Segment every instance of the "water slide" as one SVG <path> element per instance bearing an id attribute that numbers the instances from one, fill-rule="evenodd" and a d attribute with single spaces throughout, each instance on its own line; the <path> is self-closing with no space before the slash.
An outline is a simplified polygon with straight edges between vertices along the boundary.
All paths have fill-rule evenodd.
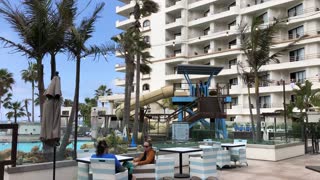
<path id="1" fill-rule="evenodd" d="M 140 106 L 143 106 L 157 101 L 163 99 L 168 98 L 174 96 L 174 90 L 173 86 L 166 86 L 159 89 L 143 95 L 139 97 L 140 101 Z M 123 117 L 124 102 L 116 109 L 116 112 L 115 112 L 118 119 Z M 135 98 L 132 98 L 130 102 L 130 110 L 133 110 L 135 107 L 136 101 L 135 103 Z"/>

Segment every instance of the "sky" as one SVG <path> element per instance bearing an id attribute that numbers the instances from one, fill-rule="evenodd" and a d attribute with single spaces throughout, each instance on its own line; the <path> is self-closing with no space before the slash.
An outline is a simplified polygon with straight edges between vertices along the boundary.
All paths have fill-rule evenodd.
<path id="1" fill-rule="evenodd" d="M 89 97 L 94 97 L 95 90 L 101 85 L 107 85 L 107 87 L 112 89 L 114 93 L 123 93 L 123 88 L 116 87 L 114 83 L 115 78 L 124 78 L 124 73 L 115 72 L 115 64 L 122 64 L 123 60 L 113 56 L 108 56 L 106 61 L 103 57 L 98 60 L 93 60 L 93 58 L 87 58 L 81 62 L 80 92 L 80 102 L 83 102 L 84 98 Z M 117 0 L 92 0 L 91 4 L 86 8 L 85 8 L 88 3 L 88 0 L 78 0 L 78 8 L 82 13 L 76 18 L 79 20 L 92 14 L 93 10 L 98 3 L 105 2 L 105 6 L 95 26 L 95 31 L 92 38 L 88 41 L 88 45 L 95 43 L 99 45 L 105 43 L 112 42 L 110 38 L 115 35 L 119 34 L 121 31 L 115 28 L 115 21 L 124 18 L 115 14 L 116 6 L 120 6 L 123 4 Z M 7 48 L 3 48 L 4 43 L 0 43 L 0 69 L 5 68 L 14 75 L 15 83 L 13 86 L 13 101 L 21 101 L 27 98 L 31 98 L 31 83 L 25 83 L 21 78 L 21 70 L 28 68 L 28 61 L 35 61 L 26 57 L 21 53 L 12 51 L 14 49 Z M 62 95 L 64 99 L 73 99 L 75 86 L 75 61 L 67 58 L 69 57 L 65 54 L 59 54 L 57 57 L 57 70 L 59 73 L 61 80 Z M 0 37 L 4 37 L 15 42 L 21 42 L 17 34 L 0 14 Z M 50 60 L 48 55 L 43 61 L 44 67 L 44 80 L 46 89 L 50 82 Z M 1 107 L 0 121 L 5 119 L 6 110 Z M 10 3 L 17 5 L 21 4 L 22 0 L 10 0 Z M 39 107 L 36 107 L 35 120 L 37 121 L 40 114 L 39 111 Z M 31 101 L 29 104 L 29 109 L 31 112 Z M 38 92 L 37 88 L 34 92 Z"/>

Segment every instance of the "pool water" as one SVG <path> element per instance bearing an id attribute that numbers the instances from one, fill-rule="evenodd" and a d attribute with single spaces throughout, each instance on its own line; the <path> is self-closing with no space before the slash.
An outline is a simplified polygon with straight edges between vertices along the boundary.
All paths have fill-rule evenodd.
<path id="1" fill-rule="evenodd" d="M 42 147 L 42 142 L 38 141 L 36 142 L 19 142 L 17 148 L 18 151 L 29 152 L 31 152 L 31 150 L 34 146 L 38 146 L 41 151 Z M 2 151 L 6 149 L 11 149 L 11 143 L 8 143 L 0 142 L 0 151 Z M 77 150 L 79 150 L 82 145 L 85 144 L 91 144 L 94 142 L 90 141 L 77 141 Z M 73 142 L 66 147 L 74 149 L 73 148 L 74 146 Z"/>

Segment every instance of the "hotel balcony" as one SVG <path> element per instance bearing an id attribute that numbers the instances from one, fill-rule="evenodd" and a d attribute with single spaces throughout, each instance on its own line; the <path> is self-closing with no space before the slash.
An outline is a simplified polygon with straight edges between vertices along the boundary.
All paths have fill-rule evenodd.
<path id="1" fill-rule="evenodd" d="M 316 19 L 320 18 L 320 7 L 315 7 L 311 8 L 303 9 L 303 11 L 299 14 L 295 14 L 297 15 L 290 17 L 286 17 L 282 19 L 288 21 L 285 23 L 289 24 L 287 25 L 302 22 L 308 21 L 309 20 Z"/>
<path id="2" fill-rule="evenodd" d="M 183 18 L 176 18 L 175 21 L 171 22 L 167 22 L 166 25 L 166 27 L 165 27 L 167 30 L 172 29 L 176 29 L 182 27 L 184 25 L 183 22 Z"/>
<path id="3" fill-rule="evenodd" d="M 241 7 L 241 14 L 245 14 L 252 13 L 256 11 L 260 11 L 261 10 L 270 8 L 276 6 L 280 6 L 278 5 L 294 2 L 297 0 L 264 0 L 262 1 L 258 1 L 260 2 L 256 4 L 255 1 L 252 1 L 245 4 L 244 7 Z"/>
<path id="4" fill-rule="evenodd" d="M 285 66 L 285 69 L 292 69 L 303 68 L 307 67 L 320 66 L 320 54 L 307 54 L 309 55 L 302 56 L 297 59 L 297 56 L 295 59 L 288 57 L 288 60 L 279 64 L 270 64 L 263 66 L 263 69 L 267 71 L 270 71 L 283 70 Z"/>
<path id="5" fill-rule="evenodd" d="M 190 10 L 198 8 L 205 6 L 207 6 L 212 3 L 218 1 L 216 0 L 200 0 L 193 2 L 189 3 L 188 8 Z"/>
<path id="6" fill-rule="evenodd" d="M 126 67 L 125 64 L 116 64 L 115 67 L 115 71 L 118 72 L 125 72 Z"/>
<path id="7" fill-rule="evenodd" d="M 125 79 L 116 78 L 114 81 L 115 85 L 118 86 L 125 86 Z"/>
<path id="8" fill-rule="evenodd" d="M 142 74 L 141 77 L 142 80 L 146 80 L 151 79 L 151 78 L 150 74 Z"/>
<path id="9" fill-rule="evenodd" d="M 175 4 L 172 4 L 168 7 L 166 7 L 166 11 L 167 13 L 170 12 L 180 10 L 185 8 L 185 1 L 187 0 L 179 0 L 181 1 L 176 1 Z"/>
<path id="10" fill-rule="evenodd" d="M 129 18 L 130 15 L 133 11 L 133 9 L 135 5 L 135 1 L 133 0 L 131 0 L 129 4 L 124 4 L 126 5 L 119 7 L 121 6 L 117 6 L 116 9 L 116 13 L 125 17 Z"/>
<path id="11" fill-rule="evenodd" d="M 239 105 L 232 106 L 232 108 L 231 109 L 227 109 L 227 114 L 230 115 L 249 115 L 250 113 L 249 108 L 249 104 L 237 104 Z M 283 104 L 278 103 L 274 103 L 268 104 L 268 103 L 266 104 L 261 104 L 260 107 L 260 113 L 264 113 L 273 112 L 276 110 L 280 110 L 283 109 Z M 253 114 L 256 114 L 255 101 L 251 101 L 253 102 L 252 106 L 253 108 L 252 110 Z"/>
<path id="12" fill-rule="evenodd" d="M 237 6 L 232 6 L 234 7 L 230 7 L 230 9 L 222 12 L 209 14 L 208 16 L 204 17 L 200 17 L 193 20 L 189 21 L 189 27 L 202 25 L 212 21 L 219 20 L 221 21 L 225 19 L 229 19 L 238 16 L 239 12 L 239 7 Z"/>
<path id="13" fill-rule="evenodd" d="M 125 30 L 129 28 L 131 25 L 132 27 L 132 22 L 133 24 L 135 20 L 133 15 L 131 15 L 130 18 L 122 21 L 116 21 L 116 28 L 123 30 Z"/>

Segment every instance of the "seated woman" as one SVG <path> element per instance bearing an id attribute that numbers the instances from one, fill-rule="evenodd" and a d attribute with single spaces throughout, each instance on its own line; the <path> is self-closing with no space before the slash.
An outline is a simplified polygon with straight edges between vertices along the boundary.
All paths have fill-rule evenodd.
<path id="1" fill-rule="evenodd" d="M 125 169 L 120 163 L 120 162 L 115 155 L 108 152 L 108 148 L 109 148 L 105 140 L 101 140 L 103 141 L 99 141 L 97 147 L 96 154 L 94 154 L 90 157 L 93 158 L 106 158 L 115 159 L 115 165 L 116 173 L 125 171 Z"/>
<path id="2" fill-rule="evenodd" d="M 155 162 L 155 152 L 152 147 L 152 144 L 149 142 L 144 142 L 144 151 L 138 158 L 134 158 L 133 163 L 134 166 L 148 164 L 154 164 Z"/>

